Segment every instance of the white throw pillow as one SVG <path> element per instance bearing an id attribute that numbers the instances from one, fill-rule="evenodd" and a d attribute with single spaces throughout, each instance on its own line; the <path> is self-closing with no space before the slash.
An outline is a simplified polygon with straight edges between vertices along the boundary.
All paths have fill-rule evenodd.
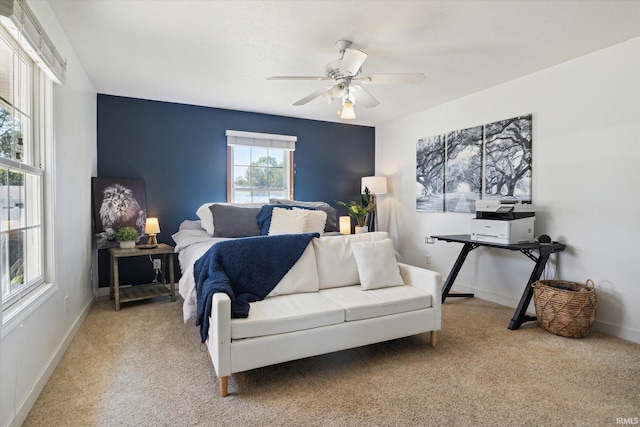
<path id="1" fill-rule="evenodd" d="M 295 234 L 305 233 L 309 215 L 307 210 L 301 209 L 297 210 L 278 208 L 274 208 L 272 211 L 271 222 L 268 235 Z"/>
<path id="2" fill-rule="evenodd" d="M 360 242 L 352 242 L 351 245 L 353 253 L 357 266 L 362 290 L 369 290 L 404 285 L 394 253 L 393 243 L 391 239 L 385 239 L 380 241 Z"/>
<path id="3" fill-rule="evenodd" d="M 388 232 L 372 232 L 351 235 L 325 236 L 312 240 L 316 253 L 316 259 L 318 267 L 319 285 L 320 289 L 324 289 L 360 284 L 358 270 L 350 242 L 359 242 L 380 240 L 388 238 Z"/>
<path id="4" fill-rule="evenodd" d="M 308 233 L 316 233 L 323 234 L 324 232 L 327 216 L 326 212 L 319 210 L 307 210 L 299 208 L 293 208 L 293 210 L 304 210 L 308 212 L 308 217 L 307 226 L 305 232 Z"/>

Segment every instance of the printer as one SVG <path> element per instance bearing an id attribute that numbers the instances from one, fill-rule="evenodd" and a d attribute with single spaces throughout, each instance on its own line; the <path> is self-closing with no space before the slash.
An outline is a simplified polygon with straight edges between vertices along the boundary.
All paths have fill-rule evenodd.
<path id="1" fill-rule="evenodd" d="M 470 236 L 472 240 L 502 244 L 512 244 L 534 242 L 534 232 L 535 206 L 531 204 L 524 204 L 519 201 L 508 199 L 489 199 L 476 201 L 476 217 L 471 220 L 471 231 Z"/>

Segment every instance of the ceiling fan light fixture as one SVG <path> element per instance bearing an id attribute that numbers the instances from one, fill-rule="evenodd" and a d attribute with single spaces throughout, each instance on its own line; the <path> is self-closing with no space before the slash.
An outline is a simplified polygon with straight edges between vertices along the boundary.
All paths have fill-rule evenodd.
<path id="1" fill-rule="evenodd" d="M 272 80 L 326 80 L 333 81 L 332 85 L 319 89 L 292 104 L 296 106 L 302 106 L 315 99 L 322 96 L 329 105 L 335 100 L 342 100 L 342 108 L 336 112 L 343 119 L 355 119 L 356 117 L 353 105 L 356 101 L 363 107 L 369 109 L 378 106 L 379 102 L 366 90 L 357 83 L 362 83 L 370 85 L 383 84 L 422 84 L 425 80 L 424 74 L 420 73 L 388 74 L 371 74 L 363 75 L 362 67 L 369 55 L 365 52 L 351 48 L 351 41 L 345 40 L 339 40 L 335 46 L 342 55 L 340 59 L 329 62 L 325 68 L 325 76 L 272 76 L 267 79 Z M 1 3 L 8 0 L 0 0 Z M 350 93 L 353 88 L 354 94 Z"/>
<path id="2" fill-rule="evenodd" d="M 348 100 L 346 100 L 343 105 L 342 111 L 340 117 L 343 119 L 354 119 L 356 118 L 354 108 L 352 102 Z"/>

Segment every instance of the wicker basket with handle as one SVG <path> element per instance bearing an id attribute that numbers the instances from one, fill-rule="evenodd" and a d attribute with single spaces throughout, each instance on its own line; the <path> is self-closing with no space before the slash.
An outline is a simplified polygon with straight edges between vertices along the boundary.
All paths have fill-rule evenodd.
<path id="1" fill-rule="evenodd" d="M 589 334 L 595 318 L 597 305 L 594 282 L 589 278 L 585 284 L 574 282 L 558 280 L 540 280 L 532 284 L 534 291 L 534 304 L 539 324 L 548 331 L 559 336 L 575 338 L 580 338 Z"/>

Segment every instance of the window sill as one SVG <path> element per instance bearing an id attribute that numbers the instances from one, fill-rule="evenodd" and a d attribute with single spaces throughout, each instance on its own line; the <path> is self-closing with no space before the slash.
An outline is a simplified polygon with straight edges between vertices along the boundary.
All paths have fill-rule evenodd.
<path id="1" fill-rule="evenodd" d="M 0 339 L 2 339 L 15 328 L 21 325 L 23 319 L 28 316 L 53 295 L 57 291 L 57 286 L 53 283 L 43 283 L 27 295 L 5 310 L 2 314 L 2 333 Z"/>

